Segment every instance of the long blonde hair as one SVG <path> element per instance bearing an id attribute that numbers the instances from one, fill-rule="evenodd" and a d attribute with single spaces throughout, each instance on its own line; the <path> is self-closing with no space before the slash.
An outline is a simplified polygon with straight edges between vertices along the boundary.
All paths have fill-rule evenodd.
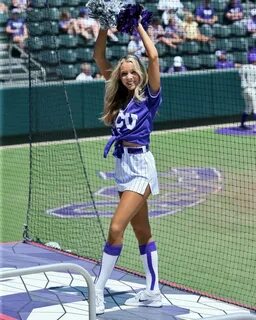
<path id="1" fill-rule="evenodd" d="M 144 90 L 146 85 L 148 81 L 148 75 L 146 70 L 144 66 L 136 56 L 128 55 L 119 60 L 116 66 L 112 71 L 110 79 L 107 81 L 105 94 L 103 116 L 102 114 L 101 120 L 107 125 L 111 126 L 120 110 L 125 103 L 129 92 L 127 88 L 122 84 L 120 77 L 120 69 L 123 62 L 129 62 L 133 63 L 134 69 L 136 71 L 140 78 L 138 86 L 135 88 L 133 97 L 139 101 L 144 101 Z"/>

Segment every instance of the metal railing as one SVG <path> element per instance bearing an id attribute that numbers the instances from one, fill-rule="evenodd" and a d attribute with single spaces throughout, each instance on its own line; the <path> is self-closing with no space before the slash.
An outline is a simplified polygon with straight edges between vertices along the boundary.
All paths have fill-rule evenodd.
<path id="1" fill-rule="evenodd" d="M 28 59 L 29 57 L 29 55 L 22 49 L 17 45 L 14 43 L 10 43 L 9 46 L 9 64 L 11 64 L 11 63 L 12 52 L 13 48 L 20 52 L 21 56 Z M 41 67 L 43 66 L 35 60 L 31 57 L 30 56 L 30 60 L 33 65 L 39 69 L 37 70 L 41 73 L 41 77 L 44 82 L 46 81 L 46 72 L 45 68 Z M 12 70 L 11 65 L 9 67 L 9 72 L 11 76 Z M 26 69 L 26 73 L 28 73 L 28 69 Z M 36 78 L 37 80 L 37 77 Z"/>
<path id="2" fill-rule="evenodd" d="M 68 271 L 78 273 L 83 276 L 88 286 L 88 296 L 89 316 L 89 320 L 96 320 L 96 316 L 95 295 L 95 287 L 92 279 L 90 275 L 87 270 L 86 270 L 80 266 L 72 263 L 61 263 L 57 264 L 52 264 L 41 266 L 32 267 L 26 268 L 22 268 L 14 270 L 0 272 L 0 279 L 4 278 L 21 276 L 26 275 L 32 274 L 41 273 L 52 271 Z"/>

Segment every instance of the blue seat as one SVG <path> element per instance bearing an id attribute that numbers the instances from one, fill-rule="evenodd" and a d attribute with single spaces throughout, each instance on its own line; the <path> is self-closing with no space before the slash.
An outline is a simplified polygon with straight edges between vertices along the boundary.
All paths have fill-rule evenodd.
<path id="1" fill-rule="evenodd" d="M 46 0 L 31 0 L 30 2 L 30 6 L 34 8 L 42 8 L 46 6 Z"/>
<path id="2" fill-rule="evenodd" d="M 168 52 L 168 46 L 166 44 L 160 43 L 156 43 L 156 45 L 155 45 L 157 49 L 158 53 L 160 57 L 165 56 Z"/>
<path id="3" fill-rule="evenodd" d="M 71 35 L 67 34 L 61 34 L 63 35 L 59 35 L 60 42 L 60 46 L 66 47 L 68 48 L 72 48 L 77 46 L 78 44 L 78 36 Z"/>
<path id="4" fill-rule="evenodd" d="M 240 37 L 246 36 L 247 32 L 247 28 L 245 24 L 240 22 L 241 23 L 237 22 L 236 22 L 232 24 L 231 29 L 231 35 L 235 36 Z"/>
<path id="5" fill-rule="evenodd" d="M 39 61 L 45 64 L 54 65 L 58 64 L 59 62 L 59 56 L 57 51 L 55 50 L 44 50 L 46 51 L 41 51 L 38 56 Z"/>
<path id="6" fill-rule="evenodd" d="M 234 61 L 238 63 L 245 64 L 248 62 L 248 56 L 247 51 L 244 51 L 240 52 L 235 52 L 233 53 L 234 59 Z"/>
<path id="7" fill-rule="evenodd" d="M 223 12 L 228 2 L 228 0 L 212 0 L 212 5 L 216 11 Z"/>
<path id="8" fill-rule="evenodd" d="M 230 36 L 231 34 L 231 26 L 223 25 L 219 24 L 215 24 L 214 26 L 213 24 L 213 31 L 215 36 L 221 38 L 226 38 Z"/>
<path id="9" fill-rule="evenodd" d="M 195 41 L 187 41 L 183 43 L 180 46 L 180 48 L 183 53 L 187 53 L 192 54 L 198 53 L 199 49 L 199 44 Z"/>
<path id="10" fill-rule="evenodd" d="M 63 4 L 65 7 L 65 5 L 73 7 L 78 6 L 80 4 L 80 0 L 63 0 Z"/>
<path id="11" fill-rule="evenodd" d="M 207 53 L 212 53 L 216 51 L 217 47 L 216 41 L 212 41 L 210 42 L 202 42 L 200 45 L 200 52 Z"/>
<path id="12" fill-rule="evenodd" d="M 38 36 L 34 37 L 29 37 L 25 43 L 26 48 L 31 52 L 31 51 L 35 51 L 40 50 L 43 48 L 43 41 L 41 37 L 37 37 Z"/>
<path id="13" fill-rule="evenodd" d="M 112 54 L 112 59 L 116 58 L 119 59 L 119 58 L 127 55 L 127 46 L 121 45 L 122 46 L 118 45 L 113 45 L 111 46 Z"/>
<path id="14" fill-rule="evenodd" d="M 59 20 L 60 14 L 60 12 L 58 8 L 54 7 L 50 8 L 47 8 L 43 9 L 43 11 L 44 19 L 52 21 L 55 20 Z"/>
<path id="15" fill-rule="evenodd" d="M 59 48 L 60 41 L 58 37 L 56 36 L 47 35 L 42 37 L 43 47 L 46 49 L 55 49 Z"/>
<path id="16" fill-rule="evenodd" d="M 239 38 L 233 38 L 231 39 L 232 47 L 233 50 L 244 51 L 248 49 L 248 39 L 246 38 L 242 38 L 243 37 Z"/>
<path id="17" fill-rule="evenodd" d="M 192 70 L 200 69 L 201 65 L 201 61 L 199 57 L 197 56 L 191 55 L 193 56 L 185 56 L 183 57 L 184 63 L 186 67 Z"/>
<path id="18" fill-rule="evenodd" d="M 228 52 L 232 50 L 232 42 L 228 39 L 222 38 L 224 39 L 216 39 L 216 48 L 220 50 L 224 50 L 224 51 Z"/>
<path id="19" fill-rule="evenodd" d="M 48 3 L 49 7 L 59 7 L 63 6 L 63 0 L 47 0 L 47 5 Z"/>
<path id="20" fill-rule="evenodd" d="M 28 23 L 31 22 L 39 22 L 43 20 L 44 20 L 44 13 L 42 9 L 37 8 L 33 8 L 33 9 L 27 11 L 27 19 Z"/>
<path id="21" fill-rule="evenodd" d="M 204 54 L 200 55 L 201 64 L 203 67 L 210 68 L 214 68 L 215 66 L 216 61 L 216 57 L 215 54 Z"/>
<path id="22" fill-rule="evenodd" d="M 47 20 L 47 21 L 42 22 L 44 27 L 45 33 L 49 34 L 50 35 L 55 35 L 59 34 L 59 26 L 57 21 L 51 21 Z"/>
<path id="23" fill-rule="evenodd" d="M 39 23 L 33 22 L 35 23 L 29 23 L 27 24 L 29 35 L 29 36 L 33 37 L 34 36 L 39 36 L 45 33 L 45 28 L 44 30 L 43 24 L 38 22 Z"/>
<path id="24" fill-rule="evenodd" d="M 210 37 L 214 36 L 214 29 L 210 26 L 206 24 L 203 24 L 200 28 L 200 32 L 205 35 Z"/>
<path id="25" fill-rule="evenodd" d="M 61 62 L 70 63 L 72 63 L 76 62 L 77 58 L 77 54 L 75 50 L 69 49 L 62 49 L 60 50 L 59 51 L 59 55 Z"/>
<path id="26" fill-rule="evenodd" d="M 91 48 L 79 48 L 77 49 L 76 50 L 77 58 L 81 61 L 93 61 L 93 49 Z"/>
<path id="27" fill-rule="evenodd" d="M 62 65 L 57 67 L 56 72 L 60 79 L 69 79 L 69 80 L 73 79 L 77 76 L 78 72 L 78 71 L 75 65 L 71 64 L 66 65 L 64 64 Z"/>

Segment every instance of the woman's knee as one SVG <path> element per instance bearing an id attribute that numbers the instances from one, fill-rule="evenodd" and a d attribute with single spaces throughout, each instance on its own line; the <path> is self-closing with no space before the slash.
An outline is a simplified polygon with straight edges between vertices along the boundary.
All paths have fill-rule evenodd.
<path id="1" fill-rule="evenodd" d="M 122 224 L 116 222 L 112 222 L 109 229 L 109 238 L 111 238 L 113 240 L 122 239 L 123 237 L 124 232 L 124 228 L 123 228 Z"/>

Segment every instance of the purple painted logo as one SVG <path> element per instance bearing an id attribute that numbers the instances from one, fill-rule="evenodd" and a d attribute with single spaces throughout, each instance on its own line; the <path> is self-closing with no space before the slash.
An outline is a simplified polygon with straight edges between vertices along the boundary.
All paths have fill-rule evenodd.
<path id="1" fill-rule="evenodd" d="M 197 205 L 203 202 L 212 194 L 219 192 L 222 188 L 223 181 L 220 172 L 214 168 L 203 168 L 196 167 L 192 168 L 171 168 L 168 172 L 159 172 L 160 194 L 149 200 L 150 218 L 173 214 L 183 211 L 185 208 Z M 105 217 L 111 217 L 118 203 L 118 193 L 113 181 L 114 173 L 112 172 L 99 172 L 99 176 L 101 179 L 109 181 L 109 187 L 104 187 L 95 192 L 95 196 L 103 199 L 95 202 L 97 210 L 97 214 L 96 214 L 92 202 L 68 204 L 61 207 L 47 210 L 47 213 L 62 218 L 88 218 L 100 216 Z"/>

